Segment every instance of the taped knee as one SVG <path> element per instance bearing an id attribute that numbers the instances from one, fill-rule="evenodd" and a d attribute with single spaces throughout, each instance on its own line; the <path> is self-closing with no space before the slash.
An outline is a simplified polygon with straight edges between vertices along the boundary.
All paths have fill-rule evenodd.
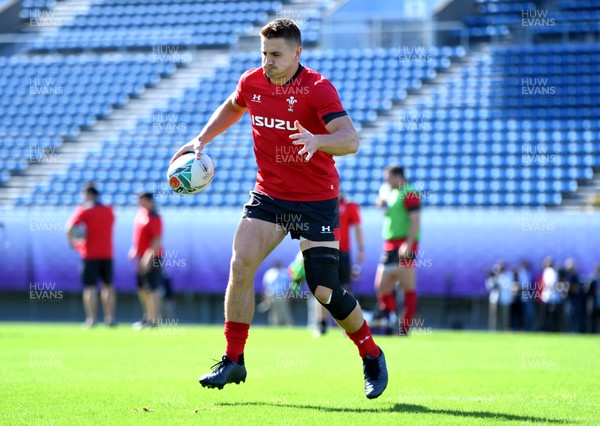
<path id="1" fill-rule="evenodd" d="M 331 300 L 329 304 L 324 305 L 329 311 L 336 320 L 345 320 L 356 307 L 357 306 L 357 302 L 355 298 L 343 288 L 338 283 L 337 288 L 333 289 Z"/>
<path id="2" fill-rule="evenodd" d="M 319 302 L 325 306 L 336 320 L 345 320 L 355 307 L 357 303 L 353 296 L 344 290 L 339 283 L 338 267 L 339 263 L 339 250 L 327 247 L 314 247 L 303 252 L 305 271 L 307 284 L 313 294 L 318 286 L 322 286 L 332 290 L 331 298 L 327 303 Z"/>
<path id="3" fill-rule="evenodd" d="M 315 247 L 303 251 L 304 262 L 304 266 L 307 284 L 313 295 L 318 285 L 333 289 L 338 280 L 339 250 L 327 247 Z"/>

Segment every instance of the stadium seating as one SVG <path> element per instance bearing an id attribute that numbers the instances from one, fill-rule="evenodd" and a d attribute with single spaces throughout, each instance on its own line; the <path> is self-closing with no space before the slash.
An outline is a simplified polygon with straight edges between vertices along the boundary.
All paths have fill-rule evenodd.
<path id="1" fill-rule="evenodd" d="M 399 123 L 390 123 L 386 131 L 361 149 L 361 154 L 371 156 L 372 164 L 364 171 L 356 171 L 358 158 L 349 158 L 339 166 L 349 193 L 357 194 L 359 202 L 373 203 L 383 166 L 393 159 L 407 167 L 409 175 L 430 205 L 524 205 L 528 206 L 557 205 L 562 202 L 562 193 L 575 192 L 579 180 L 591 179 L 594 167 L 600 167 L 600 126 L 599 77 L 596 70 L 600 67 L 600 47 L 594 44 L 584 45 L 543 45 L 497 48 L 477 59 L 473 65 L 403 115 Z"/>
<path id="2" fill-rule="evenodd" d="M 149 86 L 156 84 L 162 76 L 174 73 L 175 65 L 168 63 L 153 62 L 146 56 L 107 56 L 81 55 L 77 57 L 0 57 L 0 136 L 3 148 L 0 154 L 0 162 L 4 171 L 21 171 L 45 157 L 55 148 L 62 145 L 64 138 L 75 138 L 82 129 L 92 127 L 99 118 L 109 116 L 114 108 L 125 105 L 131 96 L 139 95 Z"/>
<path id="3" fill-rule="evenodd" d="M 507 36 L 510 32 L 511 28 L 521 25 L 521 21 L 522 11 L 532 10 L 536 9 L 536 4 L 531 1 L 497 0 L 476 0 L 476 7 L 473 15 L 466 18 L 465 23 L 468 29 L 467 32 L 470 37 L 477 39 Z M 459 32 L 455 36 L 460 37 Z"/>
<path id="4" fill-rule="evenodd" d="M 105 50 L 135 48 L 152 48 L 156 46 L 224 46 L 234 44 L 240 35 L 250 31 L 254 25 L 262 23 L 281 6 L 281 2 L 273 1 L 247 0 L 243 1 L 197 1 L 187 0 L 174 3 L 167 0 L 110 0 L 92 4 L 90 9 L 61 26 L 59 31 L 46 34 L 43 38 L 32 43 L 30 47 L 32 51 L 91 50 Z"/>
<path id="5" fill-rule="evenodd" d="M 381 182 L 381 169 L 392 161 L 403 164 L 428 205 L 443 206 L 536 206 L 561 204 L 564 194 L 576 191 L 582 180 L 591 179 L 594 167 L 600 167 L 600 75 L 600 47 L 595 43 L 498 47 L 477 55 L 471 66 L 409 108 L 396 120 L 387 124 L 384 131 L 362 142 L 360 157 L 351 156 L 338 161 L 342 188 L 362 204 L 372 204 Z M 53 150 L 94 123 L 176 70 L 176 60 L 157 61 L 149 55 L 113 54 L 120 49 L 166 47 L 159 54 L 170 55 L 169 46 L 179 49 L 235 45 L 240 35 L 277 13 L 285 17 L 287 2 L 256 0 L 223 1 L 189 0 L 174 3 L 163 0 L 105 0 L 92 3 L 89 9 L 56 31 L 44 34 L 29 46 L 29 54 L 0 59 L 0 137 L 2 141 L 0 184 L 9 180 L 11 172 L 20 172 L 52 155 Z M 84 164 L 72 164 L 46 184 L 38 185 L 32 196 L 24 195 L 17 202 L 22 205 L 72 205 L 79 201 L 78 188 L 82 180 L 95 180 L 104 192 L 105 201 L 118 205 L 133 205 L 141 183 L 158 195 L 160 204 L 180 206 L 236 206 L 245 201 L 256 172 L 248 114 L 207 149 L 217 166 L 216 179 L 203 196 L 185 197 L 170 192 L 164 177 L 168 160 L 176 148 L 198 132 L 214 110 L 233 90 L 242 71 L 260 64 L 259 54 L 231 52 L 230 64 L 217 70 L 215 79 L 204 79 L 165 106 L 138 120 L 134 129 L 122 130 L 117 138 L 106 140 L 100 153 L 90 153 Z M 369 125 L 420 89 L 466 53 L 461 48 L 444 47 L 414 53 L 420 58 L 407 60 L 399 49 L 305 50 L 302 59 L 305 64 L 330 78 L 359 130 Z M 541 9 L 542 1 L 476 0 L 476 14 L 466 19 L 472 38 L 508 34 L 512 28 L 523 27 L 522 13 Z M 532 26 L 534 33 L 544 35 L 574 30 L 593 32 L 600 13 L 598 2 L 561 0 L 547 17 L 559 18 L 560 26 Z M 306 12 L 301 23 L 305 41 L 317 41 L 320 25 L 320 11 Z M 56 0 L 24 0 L 21 18 L 28 19 L 30 10 L 51 10 Z M 85 50 L 77 56 L 62 56 L 64 50 Z M 133 172 L 129 158 L 139 159 Z M 108 50 L 109 54 L 89 53 L 94 50 Z M 37 57 L 36 52 L 52 52 Z"/>
<path id="6" fill-rule="evenodd" d="M 22 0 L 21 5 L 20 18 L 24 20 L 28 20 L 37 16 L 40 12 L 49 10 L 53 8 L 56 4 L 56 0 Z"/>
<path id="7" fill-rule="evenodd" d="M 372 204 L 381 182 L 381 169 L 392 161 L 404 164 L 427 204 L 443 206 L 479 205 L 559 205 L 563 194 L 577 190 L 579 181 L 591 178 L 594 167 L 600 167 L 598 76 L 594 70 L 599 67 L 600 49 L 594 45 L 539 45 L 500 48 L 480 57 L 460 75 L 405 112 L 400 122 L 390 123 L 385 132 L 362 144 L 360 157 L 348 157 L 338 163 L 343 187 L 362 204 Z M 197 86 L 137 123 L 135 129 L 122 132 L 118 139 L 106 141 L 101 153 L 90 155 L 84 165 L 71 165 L 67 173 L 56 176 L 49 185 L 39 187 L 32 197 L 22 197 L 20 204 L 72 204 L 78 201 L 75 181 L 94 180 L 103 188 L 107 201 L 116 204 L 133 204 L 140 180 L 161 197 L 164 205 L 198 205 L 235 206 L 244 201 L 256 171 L 247 115 L 207 149 L 217 166 L 217 176 L 205 196 L 181 197 L 171 193 L 164 179 L 168 159 L 179 145 L 198 132 L 213 110 L 230 92 L 241 72 L 259 63 L 259 57 L 254 54 L 235 53 L 230 65 L 217 71 L 217 81 L 199 81 Z M 437 70 L 448 66 L 452 58 L 463 54 L 457 49 L 433 50 L 430 62 L 404 64 L 398 60 L 398 51 L 381 49 L 337 51 L 337 59 L 343 58 L 345 66 L 341 69 L 335 67 L 334 52 L 317 50 L 305 53 L 305 63 L 327 74 L 338 88 L 343 102 L 358 124 L 366 124 L 436 75 Z M 142 157 L 135 174 L 125 159 Z M 142 158 L 149 147 L 153 153 L 152 158 Z"/>
<path id="8" fill-rule="evenodd" d="M 600 33 L 600 3 L 593 0 L 565 0 L 550 3 L 551 9 L 546 8 L 549 3 L 538 0 L 533 1 L 507 0 L 477 0 L 475 13 L 465 19 L 468 29 L 468 35 L 476 39 L 504 36 L 517 29 L 530 31 L 535 36 L 549 37 L 557 35 L 578 35 L 594 33 Z M 457 32 L 456 36 L 461 37 Z"/>
<path id="9" fill-rule="evenodd" d="M 122 132 L 117 140 L 106 140 L 102 153 L 90 155 L 84 165 L 72 165 L 67 173 L 56 176 L 51 184 L 38 187 L 33 197 L 23 197 L 20 204 L 72 204 L 78 202 L 78 195 L 68 183 L 94 179 L 103 189 L 107 201 L 116 204 L 135 204 L 135 196 L 131 195 L 140 181 L 147 182 L 147 187 L 163 194 L 164 204 L 233 206 L 238 205 L 247 197 L 247 191 L 255 178 L 256 166 L 253 156 L 248 114 L 208 149 L 217 166 L 217 175 L 206 197 L 167 196 L 170 192 L 164 178 L 168 161 L 175 149 L 199 131 L 201 124 L 206 122 L 214 109 L 231 93 L 241 73 L 260 64 L 260 56 L 255 53 L 232 53 L 231 64 L 218 70 L 216 81 L 199 81 L 197 87 L 190 89 L 180 98 L 172 99 L 166 108 L 154 111 L 149 117 L 139 120 L 135 129 Z M 376 120 L 378 112 L 390 109 L 394 102 L 404 99 L 409 91 L 419 89 L 426 80 L 433 79 L 439 70 L 450 66 L 451 58 L 464 55 L 463 49 L 429 49 L 426 61 L 403 63 L 396 49 L 305 52 L 303 62 L 329 76 L 339 90 L 342 101 L 357 124 Z M 150 149 L 153 153 L 152 159 L 141 159 L 139 166 L 140 171 L 134 173 L 124 158 L 141 158 Z M 344 61 L 344 68 L 336 68 L 334 58 Z"/>
<path id="10" fill-rule="evenodd" d="M 600 4 L 596 1 L 585 0 L 579 1 L 563 0 L 558 3 L 559 10 L 553 10 L 548 12 L 546 19 L 541 19 L 538 25 L 533 25 L 532 30 L 536 35 L 547 36 L 568 34 L 569 35 L 587 35 L 595 33 L 597 36 L 600 32 Z"/>

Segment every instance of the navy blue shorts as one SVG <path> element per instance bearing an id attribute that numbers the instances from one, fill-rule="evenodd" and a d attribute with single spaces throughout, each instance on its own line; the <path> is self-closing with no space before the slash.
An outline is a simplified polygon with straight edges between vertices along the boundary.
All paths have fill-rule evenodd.
<path id="1" fill-rule="evenodd" d="M 138 289 L 145 289 L 149 291 L 153 291 L 158 289 L 161 284 L 162 276 L 162 272 L 161 268 L 160 263 L 155 261 L 157 259 L 153 259 L 152 264 L 149 270 L 145 273 L 136 272 L 136 277 L 137 285 Z"/>
<path id="2" fill-rule="evenodd" d="M 338 198 L 327 200 L 302 202 L 277 199 L 256 191 L 250 191 L 250 200 L 244 205 L 242 218 L 255 218 L 276 224 L 281 229 L 290 234 L 292 239 L 298 239 L 302 238 L 313 241 L 339 241 Z"/>
<path id="3" fill-rule="evenodd" d="M 103 285 L 112 285 L 113 277 L 113 263 L 112 259 L 84 259 L 81 266 L 80 275 L 81 280 L 84 287 L 96 286 L 99 278 Z"/>

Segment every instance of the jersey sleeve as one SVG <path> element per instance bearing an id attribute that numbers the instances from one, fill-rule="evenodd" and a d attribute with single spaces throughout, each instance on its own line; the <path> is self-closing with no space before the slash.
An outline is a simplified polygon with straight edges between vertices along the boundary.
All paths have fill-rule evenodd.
<path id="1" fill-rule="evenodd" d="M 421 206 L 421 203 L 420 198 L 418 193 L 413 191 L 409 191 L 406 195 L 404 199 L 404 205 L 407 211 L 410 213 L 410 212 L 419 210 Z"/>
<path id="2" fill-rule="evenodd" d="M 73 214 L 69 219 L 67 222 L 67 226 L 75 226 L 84 222 L 84 216 L 85 210 L 82 206 L 78 206 Z"/>
<path id="3" fill-rule="evenodd" d="M 238 106 L 242 107 L 247 108 L 247 103 L 245 97 L 244 99 L 243 91 L 247 75 L 248 75 L 249 71 L 246 71 L 240 78 L 237 85 L 235 95 L 235 102 Z"/>
<path id="4" fill-rule="evenodd" d="M 317 113 L 324 126 L 334 119 L 343 116 L 348 115 L 342 105 L 335 87 L 326 79 L 322 79 L 316 82 L 310 96 L 310 103 Z"/>
<path id="5" fill-rule="evenodd" d="M 291 280 L 297 283 L 305 282 L 305 273 L 303 257 L 298 255 L 290 264 L 288 267 L 288 272 L 291 278 Z"/>

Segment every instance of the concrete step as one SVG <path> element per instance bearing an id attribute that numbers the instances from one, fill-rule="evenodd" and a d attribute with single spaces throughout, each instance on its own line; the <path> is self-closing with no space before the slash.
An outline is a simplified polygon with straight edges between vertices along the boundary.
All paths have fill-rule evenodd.
<path id="1" fill-rule="evenodd" d="M 560 207 L 571 208 L 585 208 L 591 205 L 596 197 L 600 194 L 600 169 L 595 171 L 595 172 L 591 180 L 584 182 L 578 186 L 578 190 L 574 193 L 565 195 L 563 203 Z"/>

